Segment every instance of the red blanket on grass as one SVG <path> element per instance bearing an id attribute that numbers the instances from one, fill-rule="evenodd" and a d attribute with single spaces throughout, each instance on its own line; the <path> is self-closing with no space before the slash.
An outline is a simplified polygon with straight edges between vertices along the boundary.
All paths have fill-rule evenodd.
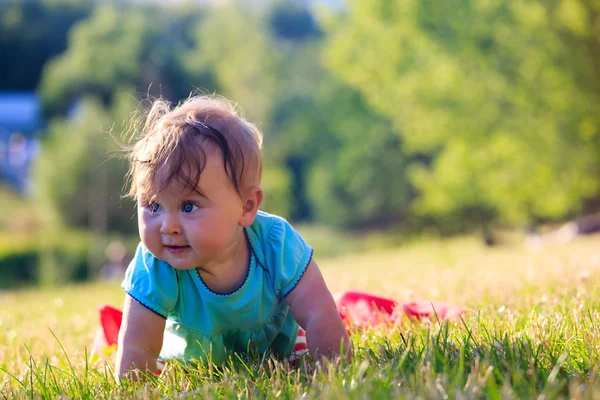
<path id="1" fill-rule="evenodd" d="M 359 328 L 372 327 L 380 325 L 391 325 L 403 318 L 419 320 L 426 319 L 452 320 L 464 314 L 464 308 L 443 303 L 424 300 L 402 303 L 395 300 L 363 292 L 353 291 L 346 291 L 334 295 L 338 311 L 348 330 Z M 93 348 L 116 345 L 122 318 L 122 311 L 111 306 L 106 305 L 99 307 L 101 325 Z"/>
<path id="2" fill-rule="evenodd" d="M 422 300 L 402 303 L 395 300 L 363 292 L 353 291 L 346 291 L 334 295 L 339 314 L 348 329 L 369 327 L 393 324 L 404 318 L 416 320 L 429 319 L 452 320 L 458 318 L 466 312 L 464 308 L 445 303 Z"/>

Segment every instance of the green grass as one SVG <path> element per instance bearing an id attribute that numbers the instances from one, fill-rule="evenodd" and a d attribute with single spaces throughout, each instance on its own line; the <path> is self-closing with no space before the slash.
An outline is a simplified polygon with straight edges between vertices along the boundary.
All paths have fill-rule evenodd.
<path id="1" fill-rule="evenodd" d="M 600 236 L 581 239 L 569 244 L 535 251 L 517 247 L 486 249 L 475 240 L 465 239 L 424 243 L 396 249 L 317 260 L 332 291 L 362 289 L 401 300 L 426 299 L 449 302 L 467 307 L 469 311 L 461 321 L 406 323 L 393 329 L 381 329 L 353 333 L 355 356 L 351 363 L 336 362 L 315 368 L 311 362 L 295 368 L 270 358 L 252 357 L 238 358 L 221 367 L 201 365 L 194 368 L 170 365 L 162 376 L 147 383 L 116 383 L 112 376 L 113 360 L 91 360 L 85 347 L 91 344 L 97 324 L 97 306 L 103 303 L 121 305 L 123 295 L 117 283 L 99 283 L 50 289 L 30 289 L 0 293 L 0 397 L 13 398 L 190 398 L 424 398 L 600 398 L 600 382 L 597 375 L 600 370 L 600 301 L 598 285 L 600 274 Z"/>

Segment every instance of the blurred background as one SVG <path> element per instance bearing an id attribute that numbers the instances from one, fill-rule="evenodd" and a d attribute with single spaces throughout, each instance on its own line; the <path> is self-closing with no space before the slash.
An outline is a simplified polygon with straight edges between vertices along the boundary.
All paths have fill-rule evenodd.
<path id="1" fill-rule="evenodd" d="M 221 94 L 240 104 L 248 119 L 257 123 L 265 135 L 264 210 L 282 215 L 298 225 L 321 257 L 431 237 L 472 234 L 488 245 L 502 244 L 509 237 L 524 238 L 527 231 L 534 243 L 565 241 L 575 235 L 599 230 L 600 192 L 600 3 L 595 0 L 282 0 L 213 1 L 0 0 L 0 182 L 0 289 L 32 284 L 47 285 L 87 279 L 120 277 L 138 241 L 134 204 L 121 197 L 126 164 L 117 146 L 141 100 L 161 96 L 176 103 L 195 91 Z"/>

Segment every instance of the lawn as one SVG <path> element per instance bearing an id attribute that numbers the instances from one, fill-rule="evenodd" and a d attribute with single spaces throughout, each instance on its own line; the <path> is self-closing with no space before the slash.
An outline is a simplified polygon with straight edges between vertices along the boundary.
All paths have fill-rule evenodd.
<path id="1" fill-rule="evenodd" d="M 600 236 L 590 236 L 564 245 L 535 250 L 518 246 L 487 248 L 470 239 L 432 241 L 398 248 L 317 260 L 332 291 L 359 289 L 402 300 L 427 299 L 462 305 L 469 310 L 463 319 L 453 322 L 428 321 L 419 323 L 407 322 L 395 328 L 352 333 L 356 355 L 351 363 L 336 362 L 313 368 L 311 362 L 296 368 L 270 358 L 249 357 L 233 359 L 224 366 L 201 365 L 194 368 L 170 365 L 161 377 L 144 384 L 116 383 L 112 375 L 113 361 L 90 358 L 86 347 L 91 344 L 97 324 L 97 308 L 102 302 L 120 306 L 124 297 L 117 282 L 100 283 L 44 289 L 28 289 L 0 293 L 0 393 L 2 397 L 150 398 L 172 397 L 227 398 L 531 398 L 541 396 L 545 398 L 600 398 L 600 383 L 596 374 L 600 371 L 600 303 L 598 284 L 600 276 Z"/>

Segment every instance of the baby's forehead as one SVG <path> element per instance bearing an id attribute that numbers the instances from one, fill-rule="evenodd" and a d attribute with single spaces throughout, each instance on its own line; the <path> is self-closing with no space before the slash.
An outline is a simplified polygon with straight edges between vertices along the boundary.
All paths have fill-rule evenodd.
<path id="1" fill-rule="evenodd" d="M 196 154 L 188 154 L 188 157 L 179 160 L 169 159 L 157 169 L 151 186 L 155 195 L 164 190 L 175 191 L 179 193 L 187 194 L 194 192 L 202 194 L 200 187 L 200 181 L 203 174 L 206 173 L 206 168 L 209 163 L 211 170 L 217 169 L 225 171 L 222 154 L 218 148 L 214 148 L 199 149 Z"/>
<path id="2" fill-rule="evenodd" d="M 202 166 L 196 165 L 191 165 L 187 161 L 180 165 L 173 165 L 167 162 L 158 168 L 151 183 L 152 190 L 157 194 L 160 192 L 165 190 L 183 192 L 196 190 L 199 184 L 200 177 L 204 168 L 205 162 Z"/>
<path id="3" fill-rule="evenodd" d="M 157 176 L 152 184 L 139 188 L 139 200 L 145 203 L 157 201 L 157 199 L 165 196 L 178 198 L 181 197 L 186 197 L 195 194 L 206 197 L 205 193 L 200 188 L 198 182 L 194 182 L 189 176 L 178 175 L 172 177 L 168 180 Z"/>

